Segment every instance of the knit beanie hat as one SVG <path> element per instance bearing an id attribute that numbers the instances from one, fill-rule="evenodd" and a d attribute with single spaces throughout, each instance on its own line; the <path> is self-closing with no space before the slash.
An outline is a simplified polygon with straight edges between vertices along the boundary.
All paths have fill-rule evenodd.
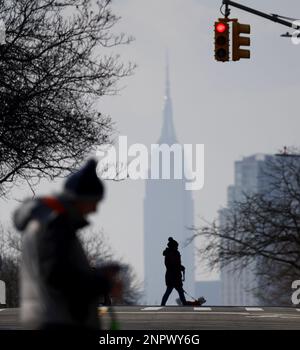
<path id="1" fill-rule="evenodd" d="M 167 246 L 170 248 L 178 248 L 178 242 L 171 237 L 168 238 L 168 242 Z"/>
<path id="2" fill-rule="evenodd" d="M 97 163 L 94 159 L 90 159 L 83 167 L 76 172 L 70 175 L 65 181 L 64 186 L 63 193 L 76 199 L 83 200 L 100 201 L 103 199 L 105 190 L 103 183 L 97 175 L 96 171 Z"/>

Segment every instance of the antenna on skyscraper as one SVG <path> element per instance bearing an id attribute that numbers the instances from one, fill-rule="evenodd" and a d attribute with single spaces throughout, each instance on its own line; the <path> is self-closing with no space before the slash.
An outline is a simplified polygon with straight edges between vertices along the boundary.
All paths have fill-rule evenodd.
<path id="1" fill-rule="evenodd" d="M 169 66 L 169 51 L 167 47 L 165 53 L 165 54 L 166 76 L 165 97 L 166 98 L 168 98 L 170 95 L 170 83 Z"/>

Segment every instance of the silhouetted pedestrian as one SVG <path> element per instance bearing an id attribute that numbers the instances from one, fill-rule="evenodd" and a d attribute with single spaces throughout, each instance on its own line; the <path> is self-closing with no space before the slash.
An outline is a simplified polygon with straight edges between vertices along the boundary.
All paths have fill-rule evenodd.
<path id="1" fill-rule="evenodd" d="M 169 237 L 167 247 L 162 254 L 165 256 L 165 261 L 166 271 L 165 280 L 167 287 L 166 291 L 162 299 L 161 305 L 164 306 L 166 303 L 171 293 L 174 288 L 176 289 L 179 295 L 182 305 L 186 305 L 186 299 L 184 294 L 182 278 L 182 273 L 184 273 L 185 269 L 183 265 L 181 265 L 181 258 L 180 254 L 178 250 L 178 242 L 171 237 Z"/>
<path id="2" fill-rule="evenodd" d="M 99 329 L 99 323 L 97 306 L 99 297 L 108 294 L 118 283 L 114 280 L 119 269 L 119 265 L 111 265 L 104 268 L 91 268 L 81 243 L 76 234 L 78 230 L 88 225 L 86 218 L 88 214 L 96 211 L 97 205 L 104 197 L 104 187 L 96 172 L 96 161 L 90 159 L 84 167 L 67 178 L 62 193 L 58 195 L 27 200 L 15 213 L 14 220 L 17 229 L 22 231 L 21 298 L 21 319 L 25 328 L 36 329 Z"/>

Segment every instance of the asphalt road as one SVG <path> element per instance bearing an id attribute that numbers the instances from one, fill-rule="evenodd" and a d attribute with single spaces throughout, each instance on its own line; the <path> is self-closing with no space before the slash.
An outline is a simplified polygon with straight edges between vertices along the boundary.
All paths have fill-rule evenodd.
<path id="1" fill-rule="evenodd" d="M 134 306 L 129 307 L 124 306 L 113 308 L 121 330 L 237 330 L 235 329 L 243 330 L 247 329 L 258 330 L 264 329 L 269 330 L 300 330 L 300 309 L 292 308 L 277 308 L 263 307 L 259 308 L 231 307 L 180 307 L 176 306 L 164 307 Z M 18 319 L 18 309 L 2 309 L 0 312 L 0 329 L 22 329 Z M 111 318 L 107 308 L 104 307 L 99 309 L 104 329 L 109 329 Z"/>

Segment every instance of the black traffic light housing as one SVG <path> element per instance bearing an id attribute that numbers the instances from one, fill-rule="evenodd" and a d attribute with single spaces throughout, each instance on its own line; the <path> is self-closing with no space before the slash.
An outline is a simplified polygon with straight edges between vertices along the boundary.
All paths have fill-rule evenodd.
<path id="1" fill-rule="evenodd" d="M 216 21 L 214 26 L 215 32 L 215 59 L 218 61 L 225 62 L 229 61 L 229 51 L 230 47 L 229 30 L 229 20 L 225 18 L 222 18 L 217 21 Z"/>
<path id="2" fill-rule="evenodd" d="M 232 59 L 233 61 L 237 61 L 241 59 L 250 59 L 250 50 L 242 49 L 241 46 L 250 46 L 250 39 L 249 37 L 241 36 L 241 34 L 249 34 L 251 33 L 251 29 L 250 25 L 246 24 L 241 24 L 235 19 L 232 24 Z"/>

